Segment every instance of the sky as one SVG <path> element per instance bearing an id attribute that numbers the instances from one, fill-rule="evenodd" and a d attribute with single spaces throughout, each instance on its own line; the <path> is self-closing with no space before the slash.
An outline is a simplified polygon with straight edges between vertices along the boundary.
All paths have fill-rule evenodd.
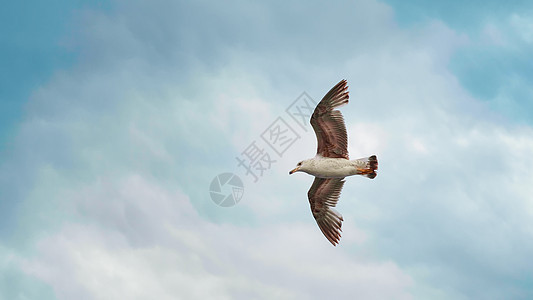
<path id="1" fill-rule="evenodd" d="M 1 11 L 0 134 L 0 299 L 353 299 L 531 299 L 533 295 L 533 157 L 533 51 L 533 6 L 524 0 L 503 6 L 500 1 L 386 1 L 364 0 L 323 3 L 319 1 L 262 2 L 230 1 L 59 1 L 10 4 Z M 315 156 L 316 140 L 311 127 L 294 112 L 316 102 L 342 78 L 348 81 L 351 103 L 341 108 L 348 132 L 348 150 L 352 159 L 376 154 L 379 161 L 378 175 L 373 181 L 363 177 L 347 177 L 337 208 L 344 218 L 341 243 L 334 248 L 323 236 L 312 217 L 306 194 L 314 178 L 304 173 L 287 174 L 299 161 Z M 242 180 L 242 197 L 236 205 L 222 208 L 211 199 L 212 181 L 227 172 Z M 239 161 L 248 157 L 256 149 L 264 169 L 248 171 Z M 226 195 L 234 191 L 226 184 L 219 193 Z"/>

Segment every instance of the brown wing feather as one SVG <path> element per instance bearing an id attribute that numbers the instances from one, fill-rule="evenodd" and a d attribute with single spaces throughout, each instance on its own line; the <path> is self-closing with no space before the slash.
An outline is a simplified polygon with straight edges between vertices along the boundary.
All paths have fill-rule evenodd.
<path id="1" fill-rule="evenodd" d="M 337 204 L 344 182 L 344 178 L 337 178 L 327 179 L 315 177 L 313 184 L 308 192 L 308 196 L 312 213 L 319 227 L 326 238 L 335 246 L 339 242 L 341 235 L 341 228 L 343 219 L 341 215 L 333 209 Z"/>
<path id="2" fill-rule="evenodd" d="M 337 158 L 344 158 L 349 159 L 347 148 L 347 136 L 345 123 L 342 115 L 339 110 L 333 109 L 348 103 L 349 95 L 348 88 L 346 80 L 342 80 L 328 92 L 316 107 L 310 121 L 316 135 L 318 144 L 316 153 L 324 157 Z"/>

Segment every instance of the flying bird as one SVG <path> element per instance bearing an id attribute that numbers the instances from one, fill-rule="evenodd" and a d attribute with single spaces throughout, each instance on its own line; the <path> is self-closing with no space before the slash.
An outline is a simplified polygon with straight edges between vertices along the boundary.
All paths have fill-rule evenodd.
<path id="1" fill-rule="evenodd" d="M 349 94 L 346 80 L 342 80 L 327 93 L 316 107 L 311 117 L 310 122 L 315 132 L 317 139 L 317 153 L 315 157 L 298 162 L 296 167 L 288 173 L 303 172 L 315 176 L 314 182 L 308 192 L 308 196 L 312 213 L 320 229 L 327 239 L 335 246 L 339 243 L 343 218 L 334 208 L 338 201 L 343 186 L 345 182 L 344 177 L 355 175 L 363 175 L 373 180 L 377 175 L 378 162 L 376 155 L 349 161 L 347 146 L 347 133 L 345 123 L 341 111 L 334 109 L 348 103 Z"/>

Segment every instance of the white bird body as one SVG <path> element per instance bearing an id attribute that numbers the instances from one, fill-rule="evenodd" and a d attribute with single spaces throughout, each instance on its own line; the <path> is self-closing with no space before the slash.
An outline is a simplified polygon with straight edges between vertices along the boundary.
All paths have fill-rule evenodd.
<path id="1" fill-rule="evenodd" d="M 303 161 L 299 170 L 319 178 L 342 178 L 354 175 L 364 175 L 366 169 L 369 169 L 369 158 L 363 158 L 354 160 L 350 160 L 343 158 L 329 158 L 318 155 L 313 158 Z"/>

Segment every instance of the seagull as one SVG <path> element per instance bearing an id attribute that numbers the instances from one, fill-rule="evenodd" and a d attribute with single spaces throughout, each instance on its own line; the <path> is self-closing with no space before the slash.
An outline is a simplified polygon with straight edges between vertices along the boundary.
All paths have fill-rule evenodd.
<path id="1" fill-rule="evenodd" d="M 355 175 L 361 175 L 373 179 L 377 176 L 378 161 L 376 155 L 349 161 L 347 146 L 347 131 L 341 111 L 334 109 L 348 103 L 349 94 L 346 80 L 342 80 L 327 93 L 316 107 L 311 117 L 310 122 L 315 132 L 317 139 L 317 153 L 315 157 L 298 162 L 296 167 L 288 173 L 303 172 L 315 176 L 314 182 L 308 192 L 308 196 L 312 214 L 325 237 L 335 246 L 340 242 L 341 231 L 343 216 L 334 209 L 338 201 L 343 186 L 345 182 L 344 177 Z"/>

